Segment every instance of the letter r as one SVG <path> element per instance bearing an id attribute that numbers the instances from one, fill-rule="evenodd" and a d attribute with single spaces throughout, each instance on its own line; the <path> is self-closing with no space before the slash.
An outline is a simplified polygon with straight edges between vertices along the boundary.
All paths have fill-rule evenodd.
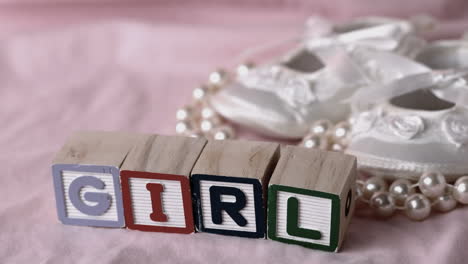
<path id="1" fill-rule="evenodd" d="M 247 226 L 247 220 L 240 212 L 246 205 L 246 197 L 244 193 L 239 189 L 234 187 L 216 186 L 211 186 L 209 190 L 210 190 L 210 194 L 211 210 L 212 220 L 214 224 L 223 224 L 222 211 L 224 211 L 235 221 L 237 225 L 242 226 Z M 225 202 L 221 201 L 222 195 L 228 195 L 233 196 L 237 199 L 233 203 L 229 202 Z"/>

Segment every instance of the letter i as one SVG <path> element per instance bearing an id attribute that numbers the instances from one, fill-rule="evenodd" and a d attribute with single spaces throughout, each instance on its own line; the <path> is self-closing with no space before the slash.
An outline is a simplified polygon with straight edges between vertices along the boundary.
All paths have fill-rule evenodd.
<path id="1" fill-rule="evenodd" d="M 152 204 L 152 208 L 153 212 L 150 215 L 151 220 L 159 222 L 167 222 L 168 220 L 166 215 L 164 214 L 163 209 L 162 203 L 161 194 L 162 193 L 164 188 L 163 185 L 155 183 L 148 183 L 146 186 L 146 190 L 150 191 Z"/>

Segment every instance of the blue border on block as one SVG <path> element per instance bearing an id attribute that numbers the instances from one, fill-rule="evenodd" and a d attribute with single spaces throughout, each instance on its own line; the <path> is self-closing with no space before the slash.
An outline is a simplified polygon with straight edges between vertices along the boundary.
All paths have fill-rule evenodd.
<path id="1" fill-rule="evenodd" d="M 242 178 L 234 177 L 199 174 L 195 174 L 191 176 L 192 200 L 194 208 L 194 213 L 195 225 L 198 231 L 218 234 L 254 238 L 264 238 L 266 230 L 265 225 L 266 225 L 265 218 L 265 211 L 262 200 L 262 185 L 258 179 Z M 229 182 L 251 184 L 253 185 L 256 220 L 256 232 L 217 229 L 204 227 L 200 196 L 200 181 L 203 180 L 225 182 Z"/>
<path id="2" fill-rule="evenodd" d="M 121 189 L 120 182 L 120 172 L 119 168 L 112 166 L 90 165 L 66 164 L 54 164 L 52 168 L 57 210 L 58 218 L 63 224 L 88 226 L 105 227 L 125 227 L 125 222 L 123 210 Z M 81 172 L 85 172 L 108 173 L 113 175 L 115 198 L 114 196 L 112 202 L 116 202 L 117 214 L 117 221 L 85 219 L 68 218 L 65 206 L 65 195 L 63 190 L 62 173 L 64 170 Z"/>

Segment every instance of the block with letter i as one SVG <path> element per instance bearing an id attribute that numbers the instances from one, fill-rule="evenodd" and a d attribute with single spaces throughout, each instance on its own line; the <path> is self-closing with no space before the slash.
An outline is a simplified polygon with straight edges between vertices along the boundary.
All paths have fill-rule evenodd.
<path id="1" fill-rule="evenodd" d="M 63 224 L 109 227 L 121 227 L 125 225 L 121 195 L 120 180 L 119 176 L 120 167 L 139 135 L 115 132 L 77 132 L 72 135 L 56 156 L 52 169 L 57 208 L 59 218 Z"/>
<path id="2" fill-rule="evenodd" d="M 281 157 L 270 180 L 268 198 L 268 238 L 274 240 L 287 243 L 301 245 L 306 247 L 330 251 L 337 251 L 341 245 L 354 210 L 355 185 L 356 177 L 356 159 L 351 156 L 335 152 L 330 152 L 291 146 L 281 148 Z"/>
<path id="3" fill-rule="evenodd" d="M 197 139 L 188 137 L 168 136 L 147 135 L 138 142 L 128 155 L 122 167 L 121 176 L 124 208 L 127 227 L 131 229 L 145 231 L 177 233 L 193 233 L 194 229 L 192 208 L 191 193 L 189 177 L 192 169 L 206 143 L 206 139 Z"/>
<path id="4" fill-rule="evenodd" d="M 224 140 L 225 141 L 212 141 L 208 142 L 194 168 L 191 177 L 196 227 L 197 231 L 254 238 L 264 238 L 266 222 L 266 193 L 269 179 L 279 157 L 279 145 L 274 143 Z"/>

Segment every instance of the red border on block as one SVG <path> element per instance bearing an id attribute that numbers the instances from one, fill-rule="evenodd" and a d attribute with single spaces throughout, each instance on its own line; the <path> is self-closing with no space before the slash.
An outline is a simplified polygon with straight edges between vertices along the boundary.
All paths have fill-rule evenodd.
<path id="1" fill-rule="evenodd" d="M 121 171 L 121 177 L 122 195 L 125 219 L 127 228 L 137 230 L 155 232 L 177 233 L 186 234 L 194 233 L 194 222 L 193 218 L 191 196 L 190 183 L 189 178 L 181 175 L 164 174 L 145 172 L 124 170 L 125 171 Z M 181 184 L 181 190 L 186 226 L 185 228 L 177 227 L 170 227 L 147 225 L 134 224 L 132 203 L 131 202 L 131 196 L 129 182 L 129 178 L 157 179 L 179 181 Z"/>

